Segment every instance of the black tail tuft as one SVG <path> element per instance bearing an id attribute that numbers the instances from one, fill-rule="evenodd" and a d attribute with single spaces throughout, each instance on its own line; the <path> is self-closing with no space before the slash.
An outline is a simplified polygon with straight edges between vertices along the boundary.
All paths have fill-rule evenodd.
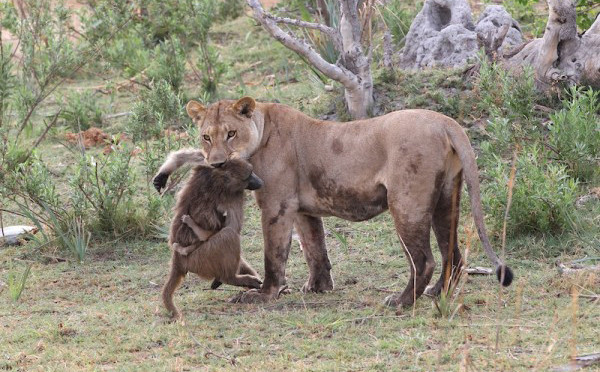
<path id="1" fill-rule="evenodd" d="M 504 268 L 504 280 L 501 282 L 503 286 L 507 287 L 508 286 L 512 283 L 513 279 L 513 273 L 511 269 L 507 266 L 498 266 L 496 270 L 496 273 L 498 281 L 501 281 L 502 277 L 502 268 Z"/>

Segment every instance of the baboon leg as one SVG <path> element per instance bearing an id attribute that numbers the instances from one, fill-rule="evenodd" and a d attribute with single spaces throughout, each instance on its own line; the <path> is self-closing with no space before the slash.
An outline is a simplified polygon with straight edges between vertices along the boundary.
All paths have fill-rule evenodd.
<path id="1" fill-rule="evenodd" d="M 181 318 L 181 314 L 173 302 L 173 294 L 183 279 L 186 273 L 177 268 L 174 262 L 172 262 L 170 272 L 167 280 L 163 288 L 162 293 L 162 297 L 164 305 L 170 314 L 172 319 L 177 319 Z M 175 257 L 172 259 L 175 260 Z"/>
<path id="2" fill-rule="evenodd" d="M 421 296 L 432 277 L 435 266 L 434 260 L 430 245 L 431 214 L 425 211 L 422 211 L 423 207 L 419 204 L 398 206 L 390 203 L 390 211 L 393 217 L 397 233 L 404 243 L 406 249 L 402 248 L 406 255 L 411 272 L 411 274 L 408 284 L 402 293 L 396 293 L 387 297 L 384 302 L 389 306 L 402 307 L 406 307 L 410 306 Z"/>
<path id="3" fill-rule="evenodd" d="M 322 292 L 332 290 L 334 285 L 331 273 L 331 264 L 328 257 L 325 242 L 325 237 L 322 219 L 319 217 L 308 216 L 299 214 L 296 218 L 294 225 L 299 235 L 304 256 L 309 268 L 309 278 L 302 288 L 303 292 Z"/>
<path id="4" fill-rule="evenodd" d="M 462 173 L 458 173 L 453 180 L 443 187 L 439 200 L 434 211 L 433 220 L 433 228 L 442 258 L 442 265 L 440 277 L 433 287 L 428 288 L 427 294 L 435 296 L 439 295 L 443 287 L 448 264 L 449 256 L 452 256 L 452 265 L 450 273 L 455 280 L 459 277 L 462 264 L 462 257 L 458 246 L 457 231 L 460 209 L 460 194 L 462 179 Z M 452 240 L 453 252 L 450 254 L 449 248 L 450 240 Z"/>
<path id="5" fill-rule="evenodd" d="M 183 256 L 186 256 L 198 248 L 198 245 L 193 244 L 188 246 L 183 246 L 177 243 L 173 243 L 172 246 L 173 251 L 175 251 Z"/>
<path id="6" fill-rule="evenodd" d="M 240 257 L 240 262 L 238 272 L 238 276 L 250 276 L 256 278 L 261 283 L 257 286 L 250 285 L 249 287 L 256 288 L 260 288 L 260 284 L 262 284 L 262 280 L 258 274 L 244 259 Z M 211 289 L 216 289 L 223 284 L 220 280 L 216 279 L 211 283 Z M 256 283 L 256 280 L 251 282 Z M 237 283 L 233 285 L 238 285 Z M 241 286 L 246 286 L 245 284 Z"/>
<path id="7" fill-rule="evenodd" d="M 242 258 L 240 256 L 240 261 L 239 265 L 238 274 L 242 274 L 243 275 L 245 274 L 257 277 L 259 277 L 258 273 Z"/>
<path id="8" fill-rule="evenodd" d="M 257 289 L 261 288 L 262 281 L 257 277 L 250 275 L 243 274 L 245 275 L 236 274 L 236 275 L 230 278 L 221 278 L 222 282 L 228 284 L 243 287 L 253 288 Z"/>

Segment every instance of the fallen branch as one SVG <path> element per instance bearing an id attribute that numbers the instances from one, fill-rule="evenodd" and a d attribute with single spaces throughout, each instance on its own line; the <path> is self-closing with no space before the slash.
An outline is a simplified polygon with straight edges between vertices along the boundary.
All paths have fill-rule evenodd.
<path id="1" fill-rule="evenodd" d="M 577 356 L 568 364 L 553 368 L 552 371 L 557 372 L 567 372 L 574 371 L 600 363 L 600 352 L 598 353 L 589 354 Z"/>
<path id="2" fill-rule="evenodd" d="M 469 268 L 465 269 L 466 273 L 470 274 L 471 275 L 491 275 L 494 273 L 493 269 L 489 268 L 481 267 L 472 267 L 474 268 Z"/>

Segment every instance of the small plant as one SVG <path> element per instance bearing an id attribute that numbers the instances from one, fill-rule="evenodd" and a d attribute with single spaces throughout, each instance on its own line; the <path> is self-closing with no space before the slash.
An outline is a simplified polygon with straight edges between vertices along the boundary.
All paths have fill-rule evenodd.
<path id="1" fill-rule="evenodd" d="M 115 233 L 122 232 L 128 228 L 135 211 L 133 200 L 135 192 L 134 185 L 135 175 L 130 167 L 131 157 L 131 149 L 125 144 L 120 144 L 113 152 L 97 158 L 87 154 L 82 156 L 70 182 L 73 192 L 71 196 L 76 216 L 86 216 L 90 218 L 95 229 L 102 232 Z"/>
<path id="2" fill-rule="evenodd" d="M 101 126 L 102 122 L 102 112 L 97 103 L 97 99 L 92 92 L 86 91 L 80 92 L 74 92 L 66 96 L 63 108 L 59 116 L 65 123 L 68 126 L 75 132 L 86 130 L 93 126 Z"/>
<path id="3" fill-rule="evenodd" d="M 564 101 L 564 108 L 551 115 L 552 123 L 550 127 L 549 142 L 559 160 L 567 166 L 570 174 L 581 181 L 590 181 L 600 174 L 600 92 L 590 89 L 586 91 L 573 87 L 569 92 L 570 98 Z"/>
<path id="4" fill-rule="evenodd" d="M 19 300 L 25 288 L 26 281 L 30 273 L 31 269 L 31 265 L 27 265 L 24 271 L 20 275 L 16 272 L 11 263 L 11 268 L 8 275 L 8 280 L 7 282 L 11 298 L 15 302 Z"/>
<path id="5" fill-rule="evenodd" d="M 403 3 L 398 1 L 399 2 L 390 2 L 379 8 L 384 21 L 392 36 L 394 43 L 399 46 L 403 46 L 405 37 L 415 16 L 413 12 L 409 11 Z"/>

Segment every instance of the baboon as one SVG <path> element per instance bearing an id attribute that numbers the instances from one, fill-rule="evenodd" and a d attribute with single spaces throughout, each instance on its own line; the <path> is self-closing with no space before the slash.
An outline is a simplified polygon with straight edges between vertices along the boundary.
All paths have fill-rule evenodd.
<path id="1" fill-rule="evenodd" d="M 182 315 L 172 301 L 174 292 L 188 272 L 193 272 L 205 279 L 215 279 L 211 287 L 215 289 L 222 283 L 259 289 L 262 283 L 257 273 L 241 256 L 240 235 L 243 219 L 243 189 L 255 190 L 262 186 L 262 180 L 252 172 L 252 166 L 247 161 L 239 159 L 229 160 L 217 168 L 212 168 L 204 164 L 202 156 L 187 150 L 181 150 L 170 155 L 152 181 L 159 192 L 165 185 L 167 179 L 163 175 L 170 173 L 184 162 L 194 163 L 195 167 L 177 196 L 175 211 L 170 230 L 169 243 L 172 249 L 172 257 L 169 276 L 163 288 L 162 294 L 164 305 L 174 318 L 178 318 Z"/>

